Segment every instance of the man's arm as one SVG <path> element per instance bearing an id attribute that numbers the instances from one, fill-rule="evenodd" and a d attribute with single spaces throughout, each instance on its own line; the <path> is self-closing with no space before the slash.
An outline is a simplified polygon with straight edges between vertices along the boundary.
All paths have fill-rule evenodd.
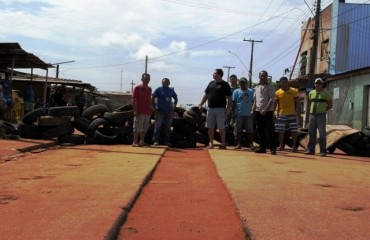
<path id="1" fill-rule="evenodd" d="M 199 108 L 200 110 L 203 109 L 203 104 L 207 101 L 208 97 L 208 95 L 206 92 L 202 98 L 201 103 L 200 101 Z"/>

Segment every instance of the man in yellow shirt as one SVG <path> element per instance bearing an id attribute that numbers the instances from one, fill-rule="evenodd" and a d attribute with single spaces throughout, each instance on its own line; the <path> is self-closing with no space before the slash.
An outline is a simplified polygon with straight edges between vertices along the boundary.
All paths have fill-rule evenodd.
<path id="1" fill-rule="evenodd" d="M 298 90 L 289 86 L 289 80 L 285 77 L 280 77 L 280 88 L 275 93 L 275 109 L 277 113 L 277 118 L 275 124 L 275 130 L 279 135 L 279 145 L 278 150 L 280 151 L 284 150 L 284 133 L 287 124 L 291 130 L 292 140 L 292 151 L 297 153 L 297 148 L 296 143 L 298 127 L 297 125 L 298 121 L 296 116 L 300 114 L 300 105 L 299 101 Z"/>

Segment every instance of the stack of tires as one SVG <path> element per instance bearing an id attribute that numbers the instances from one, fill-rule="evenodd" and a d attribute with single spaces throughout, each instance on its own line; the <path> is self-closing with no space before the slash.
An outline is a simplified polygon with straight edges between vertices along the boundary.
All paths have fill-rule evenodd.
<path id="1" fill-rule="evenodd" d="M 65 106 L 63 107 L 52 107 L 47 110 L 43 108 L 39 108 L 23 116 L 20 123 L 18 124 L 19 134 L 20 138 L 37 139 L 52 139 L 61 137 L 64 135 L 68 135 L 73 134 L 74 128 L 71 123 L 71 119 L 76 116 L 80 115 L 78 107 L 74 106 Z"/>

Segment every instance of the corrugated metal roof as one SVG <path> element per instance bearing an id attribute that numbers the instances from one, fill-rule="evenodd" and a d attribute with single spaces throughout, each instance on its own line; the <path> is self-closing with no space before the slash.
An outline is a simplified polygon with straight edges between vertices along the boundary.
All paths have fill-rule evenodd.
<path id="1" fill-rule="evenodd" d="M 17 43 L 0 43 L 0 68 L 37 68 L 44 69 L 51 68 L 55 67 L 50 64 L 46 63 L 36 56 L 31 53 L 29 53 L 22 49 L 20 45 Z M 14 67 L 13 64 L 13 60 L 14 62 Z"/>
<path id="2" fill-rule="evenodd" d="M 338 18 L 337 37 L 335 69 L 335 74 L 342 73 L 370 66 L 370 4 L 355 4 L 341 3 L 339 5 Z"/>

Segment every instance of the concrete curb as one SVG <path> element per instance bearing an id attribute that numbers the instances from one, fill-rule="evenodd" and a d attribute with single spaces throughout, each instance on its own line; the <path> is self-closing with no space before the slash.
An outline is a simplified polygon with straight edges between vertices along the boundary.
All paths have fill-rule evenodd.
<path id="1" fill-rule="evenodd" d="M 53 142 L 46 143 L 42 143 L 26 147 L 15 149 L 18 151 L 22 153 L 28 152 L 43 148 L 48 148 L 53 147 L 57 145 L 57 141 L 53 141 Z"/>
<path id="2" fill-rule="evenodd" d="M 104 239 L 107 240 L 115 240 L 118 238 L 121 228 L 126 221 L 129 213 L 138 199 L 142 192 L 144 188 L 150 180 L 159 164 L 161 159 L 167 150 L 167 148 L 159 157 L 158 161 L 157 162 L 154 166 L 151 171 L 148 172 L 135 194 L 127 205 L 122 207 L 122 212 L 121 212 L 109 231 L 108 232 Z"/>

